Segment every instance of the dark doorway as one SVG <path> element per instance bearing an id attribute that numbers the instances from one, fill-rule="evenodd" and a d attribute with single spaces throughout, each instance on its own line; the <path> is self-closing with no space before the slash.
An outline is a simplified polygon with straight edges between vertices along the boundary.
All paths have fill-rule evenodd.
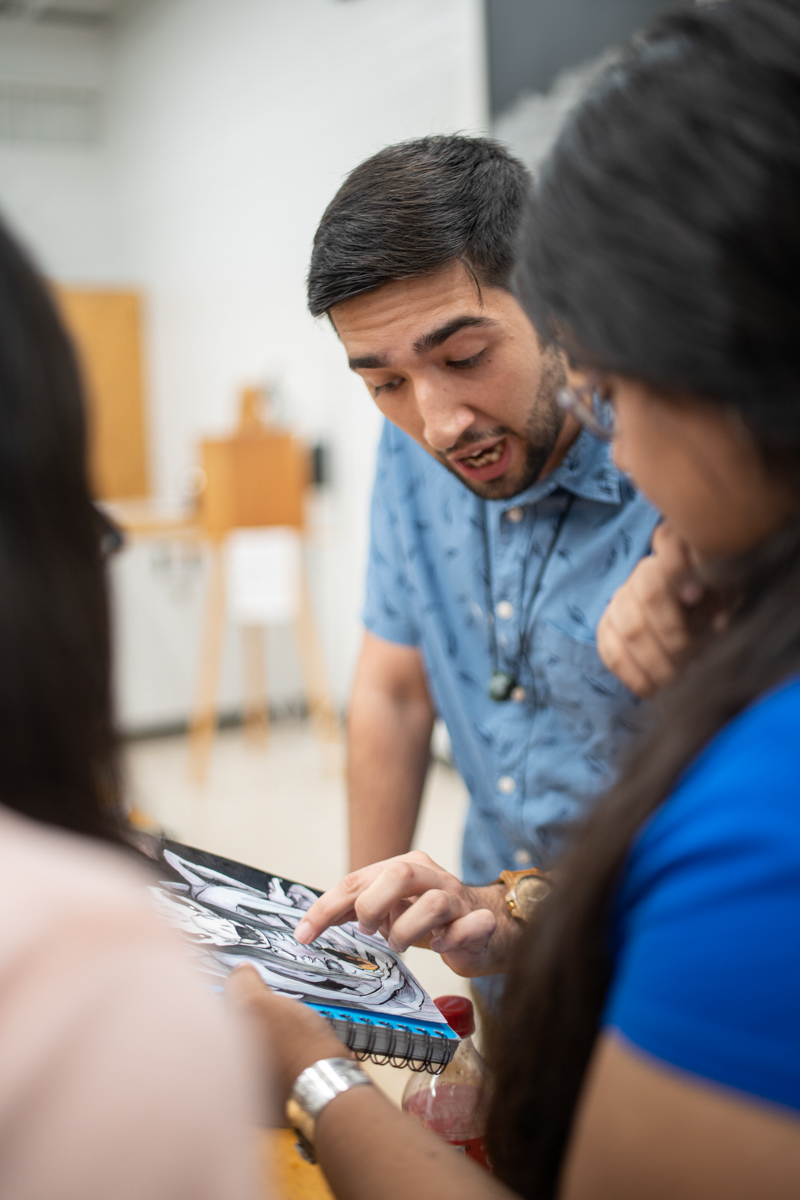
<path id="1" fill-rule="evenodd" d="M 664 0 L 485 0 L 488 41 L 491 110 L 493 119 L 508 109 L 521 94 L 528 92 L 547 92 L 559 72 L 566 68 L 577 65 L 620 43 L 657 13 L 675 5 Z"/>

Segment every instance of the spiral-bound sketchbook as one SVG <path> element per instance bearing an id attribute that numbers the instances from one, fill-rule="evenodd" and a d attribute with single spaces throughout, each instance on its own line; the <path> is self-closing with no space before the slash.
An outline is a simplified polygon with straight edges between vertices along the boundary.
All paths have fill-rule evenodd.
<path id="1" fill-rule="evenodd" d="M 151 849 L 160 879 L 150 889 L 168 920 L 182 930 L 193 945 L 205 970 L 221 979 L 243 961 L 252 964 L 273 991 L 301 1000 L 327 1017 L 342 1040 L 360 1057 L 437 1071 L 453 1057 L 459 1040 L 418 981 L 380 935 L 366 936 L 353 922 L 330 928 L 310 946 L 300 945 L 292 935 L 297 923 L 321 893 L 306 886 L 176 842 L 153 839 Z"/>

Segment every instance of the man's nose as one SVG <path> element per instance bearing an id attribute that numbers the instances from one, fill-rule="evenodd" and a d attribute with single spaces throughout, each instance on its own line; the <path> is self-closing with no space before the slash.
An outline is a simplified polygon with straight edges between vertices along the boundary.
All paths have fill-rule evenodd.
<path id="1" fill-rule="evenodd" d="M 472 409 L 462 403 L 450 393 L 450 389 L 422 384 L 415 389 L 418 409 L 424 423 L 424 438 L 433 450 L 441 453 L 446 451 L 456 444 L 465 431 L 472 425 L 475 415 Z"/>

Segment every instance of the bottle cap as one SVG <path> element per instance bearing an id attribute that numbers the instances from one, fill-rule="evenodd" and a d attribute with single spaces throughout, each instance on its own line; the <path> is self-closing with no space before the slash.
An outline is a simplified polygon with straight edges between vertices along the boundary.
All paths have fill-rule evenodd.
<path id="1" fill-rule="evenodd" d="M 472 1000 L 459 995 L 446 995 L 434 999 L 434 1003 L 454 1031 L 462 1038 L 469 1036 L 474 1033 L 476 1028 Z"/>

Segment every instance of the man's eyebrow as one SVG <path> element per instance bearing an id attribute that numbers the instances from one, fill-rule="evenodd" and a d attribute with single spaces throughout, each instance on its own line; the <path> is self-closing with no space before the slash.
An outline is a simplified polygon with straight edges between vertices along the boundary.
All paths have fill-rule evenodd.
<path id="1" fill-rule="evenodd" d="M 421 355 L 440 346 L 456 333 L 465 328 L 479 328 L 496 326 L 497 321 L 484 316 L 461 315 L 453 318 L 440 327 L 421 336 L 412 344 L 416 354 Z M 351 370 L 370 369 L 382 369 L 390 367 L 389 359 L 380 353 L 349 358 L 348 364 Z"/>
<path id="2" fill-rule="evenodd" d="M 351 370 L 385 368 L 389 366 L 388 359 L 383 355 L 367 355 L 359 357 L 349 358 L 348 365 Z"/>
<path id="3" fill-rule="evenodd" d="M 497 322 L 488 317 L 463 315 L 452 319 L 440 327 L 423 335 L 414 342 L 414 349 L 417 354 L 423 354 L 440 346 L 461 329 L 479 327 L 479 328 L 496 326 Z"/>

